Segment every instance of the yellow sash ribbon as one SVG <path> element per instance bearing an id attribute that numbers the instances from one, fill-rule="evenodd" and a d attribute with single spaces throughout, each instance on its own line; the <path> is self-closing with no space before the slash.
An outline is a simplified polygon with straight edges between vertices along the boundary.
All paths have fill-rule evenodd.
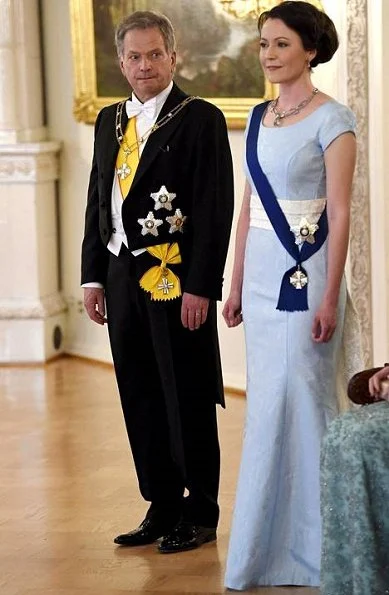
<path id="1" fill-rule="evenodd" d="M 123 201 L 126 198 L 132 185 L 139 162 L 139 150 L 137 142 L 136 121 L 136 117 L 132 117 L 128 121 L 123 141 L 119 149 L 116 162 L 116 171 Z M 131 149 L 131 151 L 126 153 L 125 149 Z"/>
<path id="2" fill-rule="evenodd" d="M 169 264 L 178 264 L 182 262 L 178 244 L 174 243 L 170 244 L 169 243 L 148 247 L 147 250 L 151 255 L 161 260 L 161 265 L 152 267 L 145 272 L 139 282 L 141 287 L 146 291 L 151 293 L 151 300 L 170 300 L 175 298 L 181 296 L 180 279 L 166 266 Z"/>

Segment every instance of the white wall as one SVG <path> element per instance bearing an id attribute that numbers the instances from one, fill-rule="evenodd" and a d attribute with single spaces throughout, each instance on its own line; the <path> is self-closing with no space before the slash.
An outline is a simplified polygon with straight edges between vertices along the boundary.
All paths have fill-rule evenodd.
<path id="1" fill-rule="evenodd" d="M 388 341 L 389 337 L 389 324 L 388 307 L 389 285 L 388 243 L 389 233 L 388 206 L 389 169 L 386 164 L 386 157 L 389 153 L 389 116 L 386 108 L 389 91 L 389 79 L 386 74 L 389 52 L 387 41 L 389 34 L 389 0 L 368 0 L 368 15 L 369 27 L 368 31 L 369 71 L 369 160 L 370 173 L 371 219 L 372 290 L 373 346 L 374 365 L 381 365 L 389 359 Z"/>
<path id="2" fill-rule="evenodd" d="M 61 140 L 63 144 L 61 163 L 60 205 L 62 288 L 69 305 L 69 319 L 66 343 L 68 352 L 104 361 L 111 360 L 106 330 L 88 320 L 81 307 L 82 293 L 79 285 L 80 271 L 80 248 L 83 232 L 83 224 L 86 194 L 93 140 L 93 127 L 77 123 L 72 116 L 73 96 L 73 81 L 68 1 L 60 0 L 42 0 L 45 55 L 45 69 L 48 123 L 50 138 Z M 221 319 L 220 324 L 220 337 L 225 385 L 236 388 L 245 388 L 245 362 L 243 328 L 227 329 Z M 318 68 L 313 81 L 321 89 L 345 102 L 345 86 L 347 78 L 345 74 L 346 54 L 345 40 L 347 35 L 341 32 L 342 44 L 337 56 L 331 63 Z M 235 221 L 239 212 L 244 184 L 242 169 L 243 148 L 243 131 L 230 131 L 230 141 L 234 160 L 236 196 Z M 325 0 L 323 3 L 328 13 L 334 20 L 340 31 L 345 31 L 345 3 L 337 0 Z M 224 289 L 224 297 L 228 295 L 233 254 L 233 238 L 232 240 L 226 270 Z"/>

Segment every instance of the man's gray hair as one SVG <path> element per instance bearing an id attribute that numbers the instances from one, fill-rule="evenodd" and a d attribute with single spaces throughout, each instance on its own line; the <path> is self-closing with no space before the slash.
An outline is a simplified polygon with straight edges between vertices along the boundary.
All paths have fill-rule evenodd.
<path id="1" fill-rule="evenodd" d="M 163 38 L 166 51 L 170 53 L 174 52 L 176 49 L 176 43 L 173 26 L 169 19 L 164 15 L 160 13 L 152 11 L 136 11 L 125 18 L 118 26 L 115 33 L 115 41 L 117 52 L 120 59 L 123 55 L 124 47 L 124 39 L 127 32 L 132 30 L 139 29 L 143 30 L 153 28 L 158 28 Z"/>

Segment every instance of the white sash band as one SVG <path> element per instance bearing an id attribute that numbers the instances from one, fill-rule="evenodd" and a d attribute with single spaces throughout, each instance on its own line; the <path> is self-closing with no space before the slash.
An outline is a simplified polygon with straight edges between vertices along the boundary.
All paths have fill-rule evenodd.
<path id="1" fill-rule="evenodd" d="M 326 198 L 321 198 L 310 200 L 292 200 L 280 199 L 278 202 L 291 228 L 299 225 L 302 218 L 306 218 L 311 224 L 317 224 L 318 220 L 326 205 Z M 258 195 L 252 193 L 250 200 L 250 226 L 265 229 L 272 230 L 273 228 Z"/>

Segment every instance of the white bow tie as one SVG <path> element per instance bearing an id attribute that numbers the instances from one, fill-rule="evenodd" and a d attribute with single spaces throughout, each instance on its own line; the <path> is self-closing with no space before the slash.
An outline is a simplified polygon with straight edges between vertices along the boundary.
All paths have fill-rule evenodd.
<path id="1" fill-rule="evenodd" d="M 155 97 L 143 103 L 135 103 L 129 100 L 126 101 L 126 111 L 128 118 L 135 116 L 141 113 L 151 120 L 155 119 L 157 106 L 156 97 Z"/>

